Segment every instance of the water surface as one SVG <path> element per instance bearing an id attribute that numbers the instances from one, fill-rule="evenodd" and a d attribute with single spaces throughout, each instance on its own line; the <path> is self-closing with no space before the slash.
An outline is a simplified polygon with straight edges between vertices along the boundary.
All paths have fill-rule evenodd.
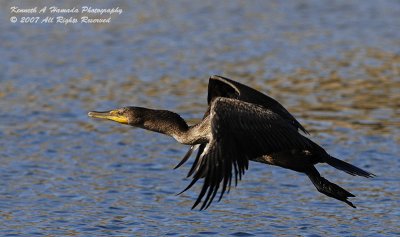
<path id="1" fill-rule="evenodd" d="M 398 1 L 298 1 L 294 2 L 258 1 L 250 3 L 239 1 L 169 1 L 112 1 L 108 3 L 89 1 L 96 7 L 120 7 L 125 12 L 106 25 L 26 25 L 9 23 L 9 7 L 21 3 L 17 1 L 0 2 L 0 61 L 0 214 L 1 222 L 0 235 L 7 236 L 207 236 L 211 235 L 254 236 L 280 235 L 325 236 L 400 236 L 399 180 L 400 126 L 400 5 Z M 323 165 L 318 166 L 325 177 L 349 190 L 358 197 L 351 199 L 358 208 L 353 209 L 340 202 L 318 193 L 306 176 L 284 169 L 252 163 L 242 182 L 220 201 L 204 212 L 189 210 L 199 191 L 200 185 L 180 196 L 175 195 L 187 185 L 189 180 L 184 178 L 190 166 L 172 170 L 188 148 L 165 136 L 108 122 L 89 119 L 86 111 L 108 109 L 129 105 L 168 109 L 178 112 L 191 123 L 198 121 L 206 109 L 207 78 L 214 74 L 225 75 L 268 93 L 288 108 L 311 133 L 311 138 L 326 148 L 332 154 L 378 175 L 373 179 L 356 178 Z M 59 7 L 74 7 L 70 1 L 58 1 Z M 41 0 L 42 5 L 55 3 Z M 82 1 L 78 6 L 89 3 Z"/>

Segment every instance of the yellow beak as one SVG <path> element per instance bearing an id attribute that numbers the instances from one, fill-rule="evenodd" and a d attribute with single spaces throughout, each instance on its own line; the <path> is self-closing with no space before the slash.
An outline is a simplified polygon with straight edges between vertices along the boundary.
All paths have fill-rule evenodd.
<path id="1" fill-rule="evenodd" d="M 122 124 L 128 124 L 128 119 L 126 116 L 118 114 L 118 111 L 114 110 L 110 110 L 112 111 L 106 111 L 102 112 L 92 111 L 88 113 L 88 116 L 91 117 L 95 118 L 111 120 Z"/>

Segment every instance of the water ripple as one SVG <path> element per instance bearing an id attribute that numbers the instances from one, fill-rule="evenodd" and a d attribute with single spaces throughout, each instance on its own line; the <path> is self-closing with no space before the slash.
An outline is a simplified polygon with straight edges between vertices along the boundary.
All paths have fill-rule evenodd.
<path id="1" fill-rule="evenodd" d="M 322 236 L 400 236 L 398 221 L 400 217 L 399 201 L 400 87 L 399 25 L 400 5 L 397 1 L 339 1 L 323 2 L 311 0 L 294 2 L 278 1 L 261 1 L 251 4 L 240 1 L 198 1 L 194 2 L 132 1 L 118 1 L 124 12 L 110 25 L 84 26 L 26 25 L 0 21 L 0 138 L 0 236 L 213 236 L 277 236 L 281 235 Z M 203 212 L 189 210 L 201 188 L 197 186 L 181 195 L 175 196 L 190 182 L 185 176 L 190 166 L 172 170 L 187 148 L 162 135 L 102 121 L 94 121 L 87 118 L 87 111 L 132 105 L 173 110 L 180 113 L 191 124 L 198 122 L 206 108 L 207 77 L 214 74 L 222 74 L 241 81 L 267 93 L 277 99 L 293 112 L 311 133 L 311 137 L 334 155 L 377 174 L 376 178 L 368 180 L 349 176 L 323 165 L 318 166 L 323 174 L 334 182 L 351 189 L 357 196 L 354 200 L 358 208 L 354 210 L 317 192 L 304 175 L 278 168 L 252 163 L 243 181 L 220 202 Z M 9 6 L 22 4 L 16 1 L 2 1 L 0 7 L 1 19 L 9 19 Z M 95 7 L 110 7 L 109 3 L 95 2 Z M 70 7 L 70 1 L 58 1 L 59 6 Z M 24 2 L 25 7 L 34 6 L 35 2 Z M 43 4 L 55 4 L 43 0 Z"/>

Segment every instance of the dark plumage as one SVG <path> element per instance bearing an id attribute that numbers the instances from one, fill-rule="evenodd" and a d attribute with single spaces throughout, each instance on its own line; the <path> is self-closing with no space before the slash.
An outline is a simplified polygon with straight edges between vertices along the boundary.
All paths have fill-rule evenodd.
<path id="1" fill-rule="evenodd" d="M 185 163 L 190 157 L 194 150 L 199 149 L 194 162 L 188 174 L 193 180 L 183 192 L 193 186 L 198 180 L 203 179 L 203 186 L 193 208 L 202 202 L 201 209 L 208 208 L 220 189 L 219 201 L 230 187 L 233 178 L 236 185 L 248 168 L 249 160 L 278 166 L 307 174 L 319 192 L 344 202 L 351 206 L 355 207 L 347 198 L 355 196 L 320 176 L 314 165 L 318 163 L 326 163 L 349 174 L 372 178 L 373 174 L 363 170 L 331 156 L 320 146 L 301 134 L 298 130 L 308 134 L 306 130 L 284 107 L 275 100 L 260 92 L 237 82 L 220 76 L 214 76 L 209 79 L 208 94 L 208 108 L 201 123 L 189 127 L 186 123 L 178 114 L 164 110 L 155 110 L 138 107 L 130 107 L 104 112 L 89 112 L 89 116 L 107 119 L 161 133 L 174 137 L 179 142 L 183 144 L 192 145 L 176 168 Z"/>

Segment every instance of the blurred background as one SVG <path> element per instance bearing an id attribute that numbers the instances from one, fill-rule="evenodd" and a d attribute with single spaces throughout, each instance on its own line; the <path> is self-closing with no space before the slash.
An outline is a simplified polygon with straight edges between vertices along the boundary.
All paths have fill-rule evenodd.
<path id="1" fill-rule="evenodd" d="M 0 1 L 0 224 L 0 236 L 191 236 L 225 235 L 240 236 L 289 235 L 314 236 L 399 236 L 400 155 L 400 2 L 395 0 L 317 1 L 127 1 Z M 311 138 L 333 155 L 376 174 L 374 179 L 353 177 L 323 165 L 318 166 L 324 176 L 358 196 L 352 200 L 358 208 L 353 209 L 340 202 L 318 193 L 306 176 L 284 169 L 252 163 L 242 182 L 220 201 L 204 212 L 190 210 L 200 188 L 200 184 L 180 196 L 175 196 L 190 182 L 185 177 L 190 165 L 177 170 L 172 169 L 188 149 L 166 136 L 109 122 L 89 119 L 86 113 L 91 110 L 104 110 L 130 105 L 171 110 L 179 113 L 192 124 L 199 120 L 205 111 L 208 77 L 214 74 L 222 75 L 239 81 L 262 91 L 280 101 L 311 133 Z M 26 24 L 10 22 L 12 5 L 22 8 L 53 6 L 68 8 L 90 6 L 97 8 L 121 8 L 122 14 L 112 14 L 110 24 Z M 82 17 L 84 13 L 64 15 Z M 20 17 L 30 14 L 16 14 Z"/>

